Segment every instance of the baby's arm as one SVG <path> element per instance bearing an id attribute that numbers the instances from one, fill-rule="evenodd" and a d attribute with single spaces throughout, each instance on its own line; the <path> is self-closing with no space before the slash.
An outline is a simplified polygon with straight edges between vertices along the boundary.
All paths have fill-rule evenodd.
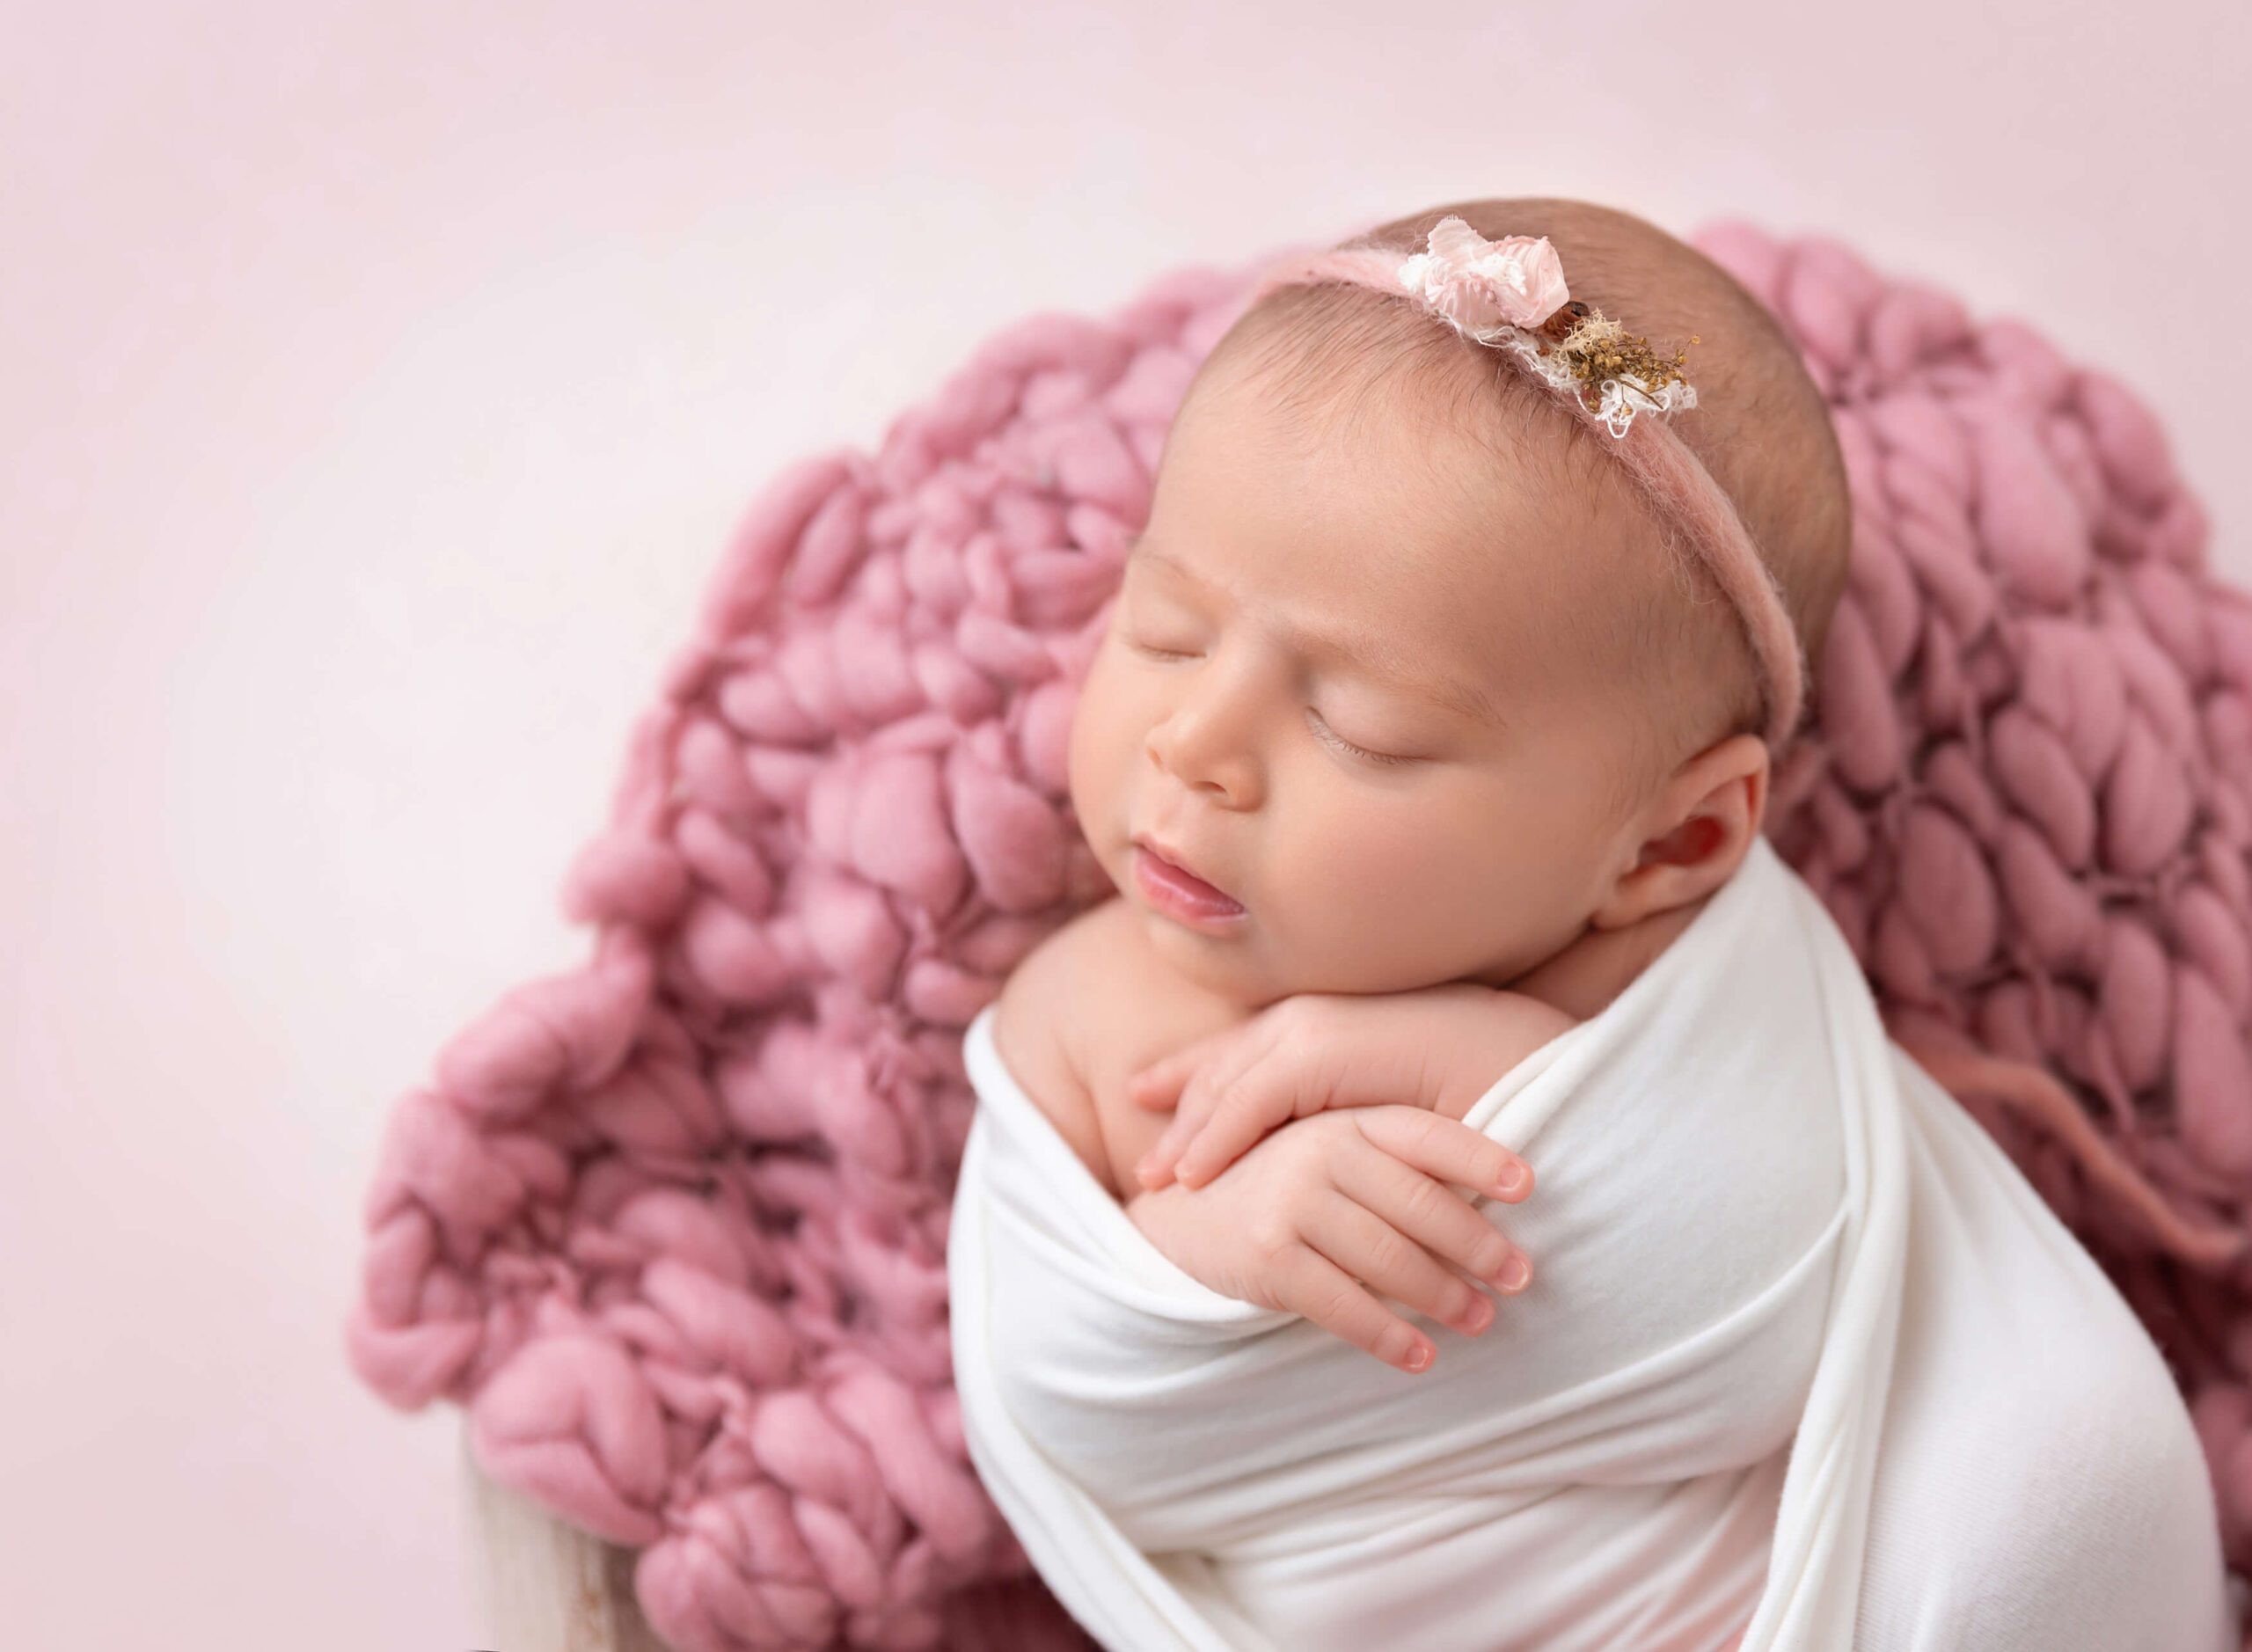
<path id="1" fill-rule="evenodd" d="M 1128 1094 L 1140 1107 L 1176 1109 L 1176 1118 L 1139 1166 L 1142 1187 L 1155 1189 L 1175 1178 L 1191 1188 L 1207 1182 L 1263 1136 L 1296 1118 L 1328 1109 L 1396 1103 L 1424 1107 L 1459 1121 L 1504 1072 L 1576 1022 L 1564 1011 L 1526 995 L 1465 983 L 1380 995 L 1303 994 L 1283 999 L 1250 1019 L 1185 1047 L 1137 1073 Z"/>

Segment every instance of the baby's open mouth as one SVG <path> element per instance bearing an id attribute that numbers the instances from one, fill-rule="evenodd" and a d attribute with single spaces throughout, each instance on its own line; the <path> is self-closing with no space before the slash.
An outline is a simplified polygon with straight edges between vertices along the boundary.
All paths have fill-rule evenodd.
<path id="1" fill-rule="evenodd" d="M 1147 844 L 1137 840 L 1134 849 L 1136 881 L 1147 899 L 1159 909 L 1184 921 L 1218 925 L 1243 916 L 1246 910 L 1242 903 L 1210 883 L 1165 858 Z"/>

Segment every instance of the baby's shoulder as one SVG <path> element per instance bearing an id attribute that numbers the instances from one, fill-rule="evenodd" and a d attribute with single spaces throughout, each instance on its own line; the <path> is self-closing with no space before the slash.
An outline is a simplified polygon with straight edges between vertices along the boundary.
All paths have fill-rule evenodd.
<path id="1" fill-rule="evenodd" d="M 997 1055 L 1024 1093 L 1050 1120 L 1076 1153 L 1093 1169 L 1104 1160 L 1100 1134 L 1072 1046 L 1073 1005 L 1084 993 L 1080 957 L 1085 948 L 1072 933 L 1078 920 L 1072 920 L 1042 939 L 1011 969 L 993 1005 L 992 1039 Z"/>
<path id="2" fill-rule="evenodd" d="M 1091 1082 L 1123 1063 L 1137 1068 L 1181 1044 L 1242 1018 L 1244 1012 L 1178 972 L 1151 946 L 1141 913 L 1125 899 L 1113 896 L 1084 911 L 1046 938 L 1019 966 L 1027 1002 L 1063 1018 L 1071 1057 L 1083 1080 Z"/>
<path id="3" fill-rule="evenodd" d="M 1098 979 L 1094 955 L 1111 925 L 1104 915 L 1117 902 L 1109 900 L 1078 915 L 1042 938 L 1011 970 L 995 1003 L 995 1041 L 1005 1057 L 1020 1052 L 1027 1066 L 1066 1070 L 1076 1082 L 1081 1071 L 1078 1025 Z"/>
<path id="4" fill-rule="evenodd" d="M 998 1053 L 1027 1093 L 1115 1195 L 1124 1186 L 1120 1167 L 1136 1163 L 1168 1122 L 1171 1115 L 1144 1108 L 1126 1099 L 1126 1080 L 1144 1065 L 1242 1015 L 1179 976 L 1152 954 L 1132 905 L 1115 896 L 1076 916 L 1043 938 L 1013 969 L 996 1004 L 993 1034 Z"/>
<path id="5" fill-rule="evenodd" d="M 1124 901 L 1114 896 L 1090 907 L 1053 930 L 1030 949 L 1008 974 L 997 1008 L 997 1023 L 1012 1022 L 1027 1035 L 1043 1032 L 1050 1034 L 1083 1071 L 1109 1018 L 1122 1004 L 1151 1007 L 1153 998 L 1168 995 L 1151 964 L 1145 940 L 1132 923 L 1133 914 Z"/>

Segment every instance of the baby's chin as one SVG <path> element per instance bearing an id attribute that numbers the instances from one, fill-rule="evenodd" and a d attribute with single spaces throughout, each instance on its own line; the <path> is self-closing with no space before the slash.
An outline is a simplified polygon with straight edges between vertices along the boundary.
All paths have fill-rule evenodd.
<path id="1" fill-rule="evenodd" d="M 1278 932 L 1254 905 L 1223 920 L 1169 910 L 1159 897 L 1137 881 L 1133 846 L 1130 842 L 1104 865 L 1119 897 L 1134 913 L 1151 954 L 1182 980 L 1215 998 L 1252 1012 L 1295 995 L 1316 992 L 1372 994 L 1414 990 L 1447 983 L 1457 977 L 1447 962 L 1435 958 L 1421 970 L 1412 955 L 1373 960 L 1366 946 L 1309 946 L 1305 938 Z"/>
<path id="2" fill-rule="evenodd" d="M 1211 997 L 1251 1013 L 1294 996 L 1312 992 L 1375 993 L 1409 990 L 1445 983 L 1445 970 L 1436 967 L 1427 975 L 1399 982 L 1371 980 L 1352 959 L 1311 957 L 1260 931 L 1257 915 L 1249 912 L 1232 933 L 1217 935 L 1185 925 L 1130 893 L 1123 897 L 1135 908 L 1153 956 L 1182 980 Z"/>
<path id="3" fill-rule="evenodd" d="M 1251 1012 L 1290 995 L 1295 989 L 1280 981 L 1268 961 L 1257 914 L 1247 912 L 1220 931 L 1191 925 L 1152 906 L 1142 892 L 1129 887 L 1121 897 L 1134 910 L 1152 956 L 1181 980 L 1215 998 Z"/>
<path id="4" fill-rule="evenodd" d="M 1203 995 L 1249 1014 L 1285 999 L 1297 990 L 1254 961 L 1246 950 L 1218 946 L 1208 936 L 1164 932 L 1170 920 L 1144 910 L 1142 917 L 1151 937 L 1151 950 L 1163 966 Z"/>

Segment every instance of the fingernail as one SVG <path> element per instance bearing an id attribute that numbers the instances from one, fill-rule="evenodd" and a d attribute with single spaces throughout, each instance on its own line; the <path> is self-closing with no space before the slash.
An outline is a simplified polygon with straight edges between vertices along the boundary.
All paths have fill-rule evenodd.
<path id="1" fill-rule="evenodd" d="M 1495 1310 L 1490 1299 L 1481 1295 L 1475 1297 L 1465 1314 L 1463 1328 L 1470 1334 L 1476 1334 L 1487 1327 L 1493 1320 Z"/>
<path id="2" fill-rule="evenodd" d="M 1498 1273 L 1498 1282 L 1504 1290 L 1513 1291 L 1522 1290 L 1529 1282 L 1531 1276 L 1530 1265 L 1521 1254 L 1511 1256 Z"/>
<path id="3" fill-rule="evenodd" d="M 1418 1343 L 1408 1356 L 1407 1365 L 1412 1371 L 1421 1371 L 1429 1364 L 1431 1355 L 1429 1348 L 1426 1345 Z"/>
<path id="4" fill-rule="evenodd" d="M 1513 1165 L 1501 1175 L 1495 1185 L 1495 1191 L 1503 1197 L 1513 1197 L 1524 1188 L 1529 1180 L 1525 1168 L 1521 1165 Z"/>

